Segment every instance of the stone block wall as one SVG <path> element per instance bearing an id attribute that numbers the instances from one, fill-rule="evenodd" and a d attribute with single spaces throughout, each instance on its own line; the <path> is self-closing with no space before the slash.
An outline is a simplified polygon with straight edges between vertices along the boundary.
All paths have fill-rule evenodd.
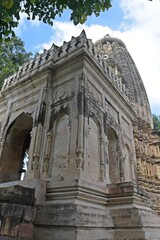
<path id="1" fill-rule="evenodd" d="M 34 231 L 34 222 L 36 214 L 36 209 L 34 206 L 34 190 L 29 188 L 25 188 L 21 186 L 15 185 L 17 186 L 4 187 L 0 189 L 0 213 L 1 211 L 0 218 L 0 240 L 33 240 Z"/>
<path id="2" fill-rule="evenodd" d="M 81 240 L 113 240 L 114 236 L 112 218 L 110 214 L 110 210 L 105 206 L 101 206 L 97 204 L 84 203 L 83 201 L 76 200 L 71 202 L 65 205 L 65 202 L 57 203 L 50 203 L 39 205 L 37 209 L 37 217 L 35 221 L 35 239 L 40 240 L 74 240 L 72 239 Z"/>

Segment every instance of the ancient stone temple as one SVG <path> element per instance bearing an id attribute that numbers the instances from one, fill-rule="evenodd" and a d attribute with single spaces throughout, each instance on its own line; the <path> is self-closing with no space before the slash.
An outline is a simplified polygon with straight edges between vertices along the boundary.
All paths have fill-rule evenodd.
<path id="1" fill-rule="evenodd" d="M 20 68 L 17 73 L 5 80 L 0 96 L 0 210 L 0 239 L 13 240 L 129 240 L 160 240 L 160 137 L 153 129 L 152 119 L 147 95 L 142 81 L 134 62 L 122 41 L 107 35 L 95 43 L 88 39 L 84 31 L 78 37 L 74 37 L 68 42 L 64 42 L 61 47 L 54 45 Z"/>

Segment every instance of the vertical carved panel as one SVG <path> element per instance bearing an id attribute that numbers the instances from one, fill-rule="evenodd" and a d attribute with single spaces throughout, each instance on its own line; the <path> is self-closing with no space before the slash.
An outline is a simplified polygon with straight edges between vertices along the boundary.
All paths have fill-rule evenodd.
<path id="1" fill-rule="evenodd" d="M 83 165 L 84 149 L 84 134 L 83 130 L 84 126 L 84 117 L 86 114 L 86 110 L 87 104 L 85 98 L 85 81 L 86 79 L 83 74 L 79 76 L 79 88 L 80 90 L 78 94 L 78 99 L 77 103 L 78 109 L 78 132 L 77 145 L 77 149 L 76 168 L 79 170 L 81 170 Z"/>
<path id="2" fill-rule="evenodd" d="M 69 166 L 69 160 L 70 148 L 69 150 L 70 142 L 70 133 L 69 116 L 66 114 L 61 116 L 56 120 L 55 125 L 55 135 L 53 151 L 53 158 L 52 173 L 52 177 L 61 177 L 63 180 L 63 178 L 65 175 Z"/>
<path id="3" fill-rule="evenodd" d="M 129 147 L 126 145 L 125 148 L 124 163 L 124 174 L 125 182 L 131 181 L 132 180 L 131 165 L 131 155 Z"/>
<path id="4" fill-rule="evenodd" d="M 43 172 L 44 176 L 46 176 L 48 172 L 49 167 L 49 163 L 51 151 L 51 147 L 52 139 L 53 135 L 51 131 L 48 131 L 47 134 L 47 138 L 45 150 L 44 160 L 43 167 Z"/>
<path id="5" fill-rule="evenodd" d="M 99 130 L 97 125 L 93 119 L 91 117 L 89 120 L 88 143 L 88 176 L 90 179 L 98 181 L 99 179 L 99 169 L 100 155 L 100 151 L 99 134 Z"/>
<path id="6" fill-rule="evenodd" d="M 116 134 L 113 129 L 109 129 L 108 134 L 108 138 L 109 142 L 108 146 L 109 160 L 109 172 L 110 182 L 112 183 L 116 183 L 120 182 L 120 166 L 118 152 L 117 150 L 118 138 Z"/>

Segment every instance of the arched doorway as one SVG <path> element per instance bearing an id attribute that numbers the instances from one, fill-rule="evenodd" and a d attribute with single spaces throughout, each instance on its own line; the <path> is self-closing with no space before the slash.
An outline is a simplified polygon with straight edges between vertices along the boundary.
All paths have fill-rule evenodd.
<path id="1" fill-rule="evenodd" d="M 30 134 L 32 127 L 33 122 L 32 117 L 28 114 L 23 113 L 12 122 L 9 127 L 7 132 L 5 141 L 6 143 L 6 148 L 3 156 L 2 157 L 2 165 L 0 173 L 0 182 L 7 182 L 12 181 L 21 180 L 27 167 L 27 163 L 26 165 L 28 150 L 30 145 L 30 141 L 31 139 Z"/>
<path id="2" fill-rule="evenodd" d="M 108 146 L 109 162 L 109 175 L 110 181 L 112 184 L 121 182 L 120 181 L 120 173 L 118 151 L 118 137 L 115 131 L 111 128 L 109 128 L 108 133 L 108 138 L 109 142 Z"/>

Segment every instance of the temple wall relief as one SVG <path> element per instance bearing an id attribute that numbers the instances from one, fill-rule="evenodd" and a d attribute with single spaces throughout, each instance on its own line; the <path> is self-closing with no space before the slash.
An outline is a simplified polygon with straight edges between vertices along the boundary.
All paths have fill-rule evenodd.
<path id="1" fill-rule="evenodd" d="M 92 118 L 89 118 L 88 133 L 88 153 L 87 166 L 87 170 L 88 176 L 91 180 L 95 181 L 99 181 L 100 169 L 100 145 L 99 132 L 99 128 L 96 123 Z"/>
<path id="2" fill-rule="evenodd" d="M 51 177 L 56 177 L 63 178 L 68 170 L 69 166 L 70 154 L 70 135 L 71 137 L 70 130 L 69 115 L 65 114 L 62 115 L 56 119 L 54 129 L 55 130 L 54 132 L 55 138 L 54 136 L 53 155 L 52 168 Z"/>

